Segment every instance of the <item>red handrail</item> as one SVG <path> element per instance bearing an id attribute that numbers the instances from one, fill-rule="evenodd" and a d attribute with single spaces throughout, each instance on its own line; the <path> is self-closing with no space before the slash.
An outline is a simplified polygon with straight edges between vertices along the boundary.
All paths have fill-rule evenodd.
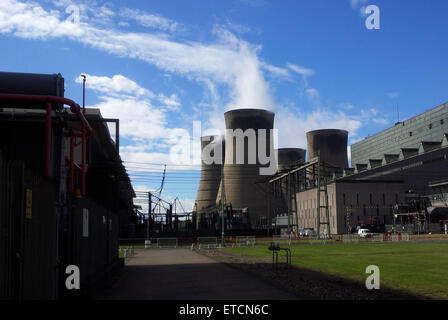
<path id="1" fill-rule="evenodd" d="M 9 94 L 5 93 L 0 93 L 0 100 L 26 101 L 30 101 L 46 103 L 50 102 L 64 104 L 70 106 L 70 110 L 78 116 L 78 117 L 85 126 L 88 133 L 87 137 L 93 136 L 94 131 L 86 119 L 82 111 L 80 106 L 72 100 L 66 98 L 54 96 L 38 95 Z"/>
<path id="2" fill-rule="evenodd" d="M 5 93 L 0 93 L 0 100 L 29 102 L 41 102 L 46 108 L 46 162 L 45 169 L 47 177 L 50 177 L 51 173 L 51 166 L 50 168 L 51 160 L 51 113 L 52 103 L 64 104 L 70 106 L 70 110 L 79 118 L 82 124 L 82 165 L 81 169 L 82 175 L 82 194 L 85 195 L 85 178 L 87 166 L 86 167 L 85 140 L 93 135 L 94 131 L 88 122 L 85 117 L 85 112 L 81 111 L 80 106 L 72 100 L 65 98 L 56 96 L 40 95 L 11 94 Z M 71 185 L 73 189 L 74 171 L 74 164 L 73 151 L 70 149 L 70 157 Z M 72 142 L 71 147 L 72 149 Z"/>

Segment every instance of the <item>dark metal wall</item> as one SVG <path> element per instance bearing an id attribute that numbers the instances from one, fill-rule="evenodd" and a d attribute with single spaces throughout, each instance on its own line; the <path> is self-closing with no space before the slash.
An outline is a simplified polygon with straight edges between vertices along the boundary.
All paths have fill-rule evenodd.
<path id="1" fill-rule="evenodd" d="M 24 162 L 18 161 L 6 161 L 0 157 L 0 256 L 0 299 L 54 299 L 57 294 L 57 275 L 58 271 L 57 258 L 57 223 L 55 211 L 55 185 L 44 177 L 25 168 Z"/>
<path id="2" fill-rule="evenodd" d="M 118 233 L 119 231 L 117 215 L 95 201 L 85 197 L 73 201 L 69 224 L 71 227 L 68 235 L 69 239 L 66 244 L 66 252 L 70 253 L 64 260 L 64 268 L 68 265 L 75 265 L 79 267 L 81 279 L 81 288 L 90 291 L 95 287 L 102 286 L 103 282 L 107 281 L 111 268 L 120 263 L 118 257 Z M 85 209 L 88 214 L 85 214 Z"/>

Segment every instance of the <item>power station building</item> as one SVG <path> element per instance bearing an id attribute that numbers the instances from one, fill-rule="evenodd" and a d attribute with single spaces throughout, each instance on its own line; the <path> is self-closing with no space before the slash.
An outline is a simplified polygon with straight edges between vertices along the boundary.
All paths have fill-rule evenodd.
<path id="1" fill-rule="evenodd" d="M 331 234 L 342 234 L 362 225 L 381 225 L 386 228 L 394 224 L 395 208 L 401 204 L 409 204 L 412 199 L 424 200 L 424 204 L 418 208 L 427 219 L 427 230 L 437 231 L 437 222 L 447 218 L 441 204 L 448 202 L 448 115 L 448 102 L 407 120 L 397 123 L 392 127 L 351 145 L 352 167 L 348 166 L 347 151 L 348 131 L 336 129 L 321 129 L 306 133 L 308 145 L 308 159 L 305 163 L 305 150 L 296 148 L 279 149 L 275 151 L 277 173 L 268 177 L 261 176 L 259 170 L 262 166 L 257 155 L 256 162 L 248 164 L 250 147 L 244 139 L 244 164 L 236 163 L 235 137 L 227 132 L 224 167 L 203 164 L 196 204 L 199 217 L 214 212 L 213 222 L 202 227 L 220 226 L 219 220 L 222 192 L 226 208 L 230 205 L 230 213 L 226 211 L 226 219 L 231 219 L 233 209 L 246 209 L 250 222 L 248 229 L 311 228 Z M 243 130 L 273 129 L 274 113 L 259 109 L 237 109 L 225 113 L 226 130 Z M 255 134 L 255 150 L 258 151 L 259 134 Z M 267 149 L 272 148 L 267 139 Z M 427 215 L 432 211 L 431 220 Z"/>
<path id="2" fill-rule="evenodd" d="M 405 157 L 410 153 L 417 153 L 421 143 L 423 142 L 423 148 L 429 148 L 439 145 L 445 133 L 448 133 L 448 103 L 445 103 L 423 113 L 401 122 L 397 122 L 394 126 L 368 137 L 351 145 L 351 162 L 353 167 L 360 166 L 366 166 L 375 167 L 375 165 L 387 162 L 391 159 L 395 159 L 400 156 Z"/>
<path id="3" fill-rule="evenodd" d="M 356 143 L 351 146 L 353 168 L 341 168 L 335 172 L 332 157 L 328 158 L 330 165 L 324 169 L 326 175 L 329 219 L 331 235 L 345 233 L 353 226 L 368 225 L 378 222 L 386 226 L 394 224 L 394 207 L 400 204 L 409 204 L 412 198 L 426 203 L 419 208 L 422 219 L 426 219 L 426 231 L 438 232 L 439 226 L 438 221 L 447 219 L 446 204 L 448 199 L 445 186 L 448 186 L 448 126 L 448 102 L 403 122 L 397 123 L 392 127 Z M 318 188 L 305 188 L 297 193 L 297 205 L 298 227 L 318 229 L 317 207 Z M 326 221 L 327 217 L 321 215 L 321 220 Z M 321 212 L 326 212 L 326 208 L 321 208 Z M 322 195 L 321 203 L 326 202 Z"/>

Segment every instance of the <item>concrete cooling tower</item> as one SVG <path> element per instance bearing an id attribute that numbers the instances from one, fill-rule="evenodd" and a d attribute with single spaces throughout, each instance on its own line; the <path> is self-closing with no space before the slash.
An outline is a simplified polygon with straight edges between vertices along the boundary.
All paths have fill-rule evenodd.
<path id="1" fill-rule="evenodd" d="M 298 148 L 281 148 L 276 150 L 277 167 L 278 173 L 281 173 L 287 171 L 293 167 L 305 163 L 306 150 Z M 275 209 L 274 210 L 276 214 L 282 214 L 287 212 L 288 208 L 288 195 L 287 191 L 288 185 L 285 179 L 281 184 L 281 197 L 274 200 Z"/>
<path id="2" fill-rule="evenodd" d="M 231 203 L 233 208 L 248 208 L 250 221 L 253 228 L 261 218 L 268 219 L 268 190 L 267 183 L 261 182 L 268 176 L 260 175 L 260 168 L 270 166 L 261 164 L 258 154 L 259 129 L 266 129 L 266 148 L 267 152 L 266 156 L 271 156 L 275 172 L 275 154 L 270 155 L 269 152 L 274 152 L 270 137 L 274 122 L 274 113 L 266 110 L 258 109 L 236 109 L 225 113 L 226 131 L 226 143 L 224 173 L 224 184 L 226 203 Z M 238 141 L 232 133 L 240 130 L 247 133 L 253 128 L 254 136 L 249 146 L 247 137 L 244 140 L 244 164 L 237 164 L 237 147 Z M 253 158 L 254 153 L 256 158 L 253 164 L 249 164 L 249 160 Z M 219 191 L 217 201 L 221 200 Z"/>
<path id="3" fill-rule="evenodd" d="M 308 161 L 309 161 L 320 154 L 320 159 L 327 163 L 340 168 L 347 168 L 348 166 L 347 148 L 348 132 L 344 130 L 332 129 L 325 129 L 321 130 L 316 130 L 308 132 L 307 131 L 308 154 Z"/>
<path id="4" fill-rule="evenodd" d="M 225 147 L 222 137 L 218 135 L 212 136 L 205 136 L 201 138 L 201 174 L 199 186 L 196 199 L 196 208 L 199 212 L 205 208 L 215 205 L 218 191 L 221 181 L 222 160 L 217 163 L 212 163 L 205 161 L 205 157 L 209 156 L 223 159 Z M 221 155 L 215 154 L 215 150 L 211 144 L 221 143 L 222 141 Z M 209 148 L 205 147 L 209 146 Z"/>
<path id="5" fill-rule="evenodd" d="M 292 166 L 301 164 L 305 163 L 306 150 L 298 148 L 281 148 L 276 150 L 277 168 L 278 172 L 284 171 L 292 167 Z"/>

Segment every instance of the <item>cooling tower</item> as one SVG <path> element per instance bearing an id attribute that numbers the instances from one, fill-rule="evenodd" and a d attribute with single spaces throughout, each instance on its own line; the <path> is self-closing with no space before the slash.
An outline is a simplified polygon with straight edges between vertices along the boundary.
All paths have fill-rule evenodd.
<path id="1" fill-rule="evenodd" d="M 287 171 L 293 167 L 301 164 L 305 163 L 306 150 L 298 148 L 280 148 L 282 149 L 276 149 L 277 169 L 279 174 L 280 173 Z M 274 211 L 276 215 L 283 214 L 288 212 L 288 184 L 286 180 L 281 181 L 281 197 L 274 198 Z"/>
<path id="2" fill-rule="evenodd" d="M 281 172 L 287 170 L 293 166 L 305 163 L 306 150 L 298 148 L 281 148 L 276 150 L 277 168 L 278 172 Z"/>
<path id="3" fill-rule="evenodd" d="M 265 155 L 272 158 L 273 173 L 275 173 L 275 156 L 273 146 L 270 137 L 274 121 L 274 113 L 266 110 L 258 109 L 237 109 L 225 113 L 226 131 L 226 143 L 224 173 L 224 184 L 226 203 L 231 204 L 233 208 L 248 208 L 250 222 L 253 228 L 261 218 L 268 219 L 268 190 L 266 182 L 261 182 L 266 179 L 267 175 L 260 175 L 260 168 L 267 167 L 270 165 L 262 165 L 260 161 L 258 146 L 259 142 L 259 129 L 266 129 L 266 139 L 264 144 L 267 150 Z M 244 138 L 244 158 L 243 164 L 237 164 L 237 146 L 242 143 L 237 139 L 233 133 L 244 132 L 249 136 L 252 128 L 252 139 Z M 221 190 L 218 194 L 217 203 L 220 199 Z"/>
<path id="4" fill-rule="evenodd" d="M 320 159 L 329 164 L 341 168 L 348 168 L 347 148 L 348 132 L 344 130 L 332 129 L 324 129 L 322 130 L 316 130 L 308 132 L 307 131 L 308 152 L 308 161 L 316 157 L 320 154 Z"/>
<path id="5" fill-rule="evenodd" d="M 196 210 L 199 212 L 209 206 L 215 206 L 217 195 L 221 180 L 222 160 L 224 157 L 224 142 L 221 136 L 217 135 L 212 136 L 205 136 L 201 138 L 201 174 L 199 186 L 196 199 Z M 214 154 L 217 149 L 212 148 L 211 144 L 220 144 L 222 141 L 221 155 L 218 153 Z M 215 163 L 209 163 L 214 159 L 206 159 L 210 154 L 210 157 L 221 158 Z M 209 146 L 209 148 L 205 147 Z"/>

